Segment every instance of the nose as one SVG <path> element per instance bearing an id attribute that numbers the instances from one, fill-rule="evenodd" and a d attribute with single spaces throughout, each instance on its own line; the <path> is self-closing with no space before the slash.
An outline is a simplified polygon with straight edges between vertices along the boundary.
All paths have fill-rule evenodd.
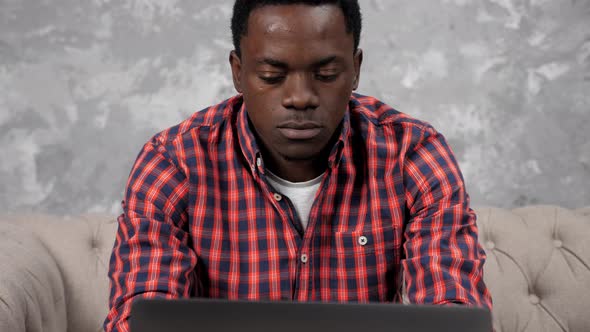
<path id="1" fill-rule="evenodd" d="M 288 76 L 285 86 L 285 91 L 283 105 L 286 108 L 301 110 L 316 109 L 319 105 L 319 98 L 310 76 L 304 73 L 295 73 Z"/>

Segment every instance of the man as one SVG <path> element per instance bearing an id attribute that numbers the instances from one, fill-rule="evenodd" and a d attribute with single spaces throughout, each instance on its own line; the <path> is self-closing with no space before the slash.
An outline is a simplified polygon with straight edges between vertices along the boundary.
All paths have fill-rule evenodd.
<path id="1" fill-rule="evenodd" d="M 181 298 L 195 296 L 230 299 L 351 302 L 400 301 L 404 290 L 410 303 L 478 305 L 491 308 L 491 297 L 483 281 L 484 253 L 477 241 L 476 217 L 470 207 L 460 170 L 443 136 L 427 124 L 396 111 L 376 99 L 355 94 L 363 57 L 359 45 L 361 17 L 357 0 L 321 1 L 239 0 L 235 2 L 232 25 L 235 50 L 229 54 L 234 84 L 239 95 L 195 114 L 191 118 L 159 134 L 143 147 L 130 175 L 109 271 L 111 281 L 110 310 L 105 322 L 106 331 L 126 331 L 132 301 L 140 297 Z"/>

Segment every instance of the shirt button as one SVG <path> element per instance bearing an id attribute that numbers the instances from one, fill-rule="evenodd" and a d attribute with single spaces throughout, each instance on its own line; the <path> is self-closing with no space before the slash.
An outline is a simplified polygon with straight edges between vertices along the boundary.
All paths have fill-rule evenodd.
<path id="1" fill-rule="evenodd" d="M 259 156 L 256 160 L 256 164 L 259 168 L 261 166 L 262 162 L 260 157 Z"/>
<path id="2" fill-rule="evenodd" d="M 363 246 L 367 244 L 368 242 L 368 240 L 366 236 L 360 236 L 358 239 L 358 241 L 359 245 Z"/>
<path id="3" fill-rule="evenodd" d="M 281 201 L 282 200 L 282 196 L 280 194 L 276 193 L 273 194 L 275 200 L 277 201 Z"/>
<path id="4" fill-rule="evenodd" d="M 301 262 L 303 263 L 307 263 L 308 261 L 308 256 L 306 254 L 302 254 L 301 257 Z"/>

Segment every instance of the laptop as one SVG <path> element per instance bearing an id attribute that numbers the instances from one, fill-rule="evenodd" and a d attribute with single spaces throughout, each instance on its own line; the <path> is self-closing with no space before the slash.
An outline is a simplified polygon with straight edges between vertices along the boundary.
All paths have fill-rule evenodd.
<path id="1" fill-rule="evenodd" d="M 435 331 L 439 332 L 450 331 L 488 332 L 492 331 L 491 316 L 488 310 L 482 308 L 458 306 L 410 305 L 373 303 L 367 304 L 335 303 L 267 302 L 233 301 L 213 299 L 194 298 L 176 300 L 154 299 L 141 299 L 136 301 L 132 308 L 130 319 L 131 332 L 190 331 L 216 332 L 221 331 L 266 332 L 274 331 L 287 332 L 378 332 L 382 331 L 425 332 Z"/>

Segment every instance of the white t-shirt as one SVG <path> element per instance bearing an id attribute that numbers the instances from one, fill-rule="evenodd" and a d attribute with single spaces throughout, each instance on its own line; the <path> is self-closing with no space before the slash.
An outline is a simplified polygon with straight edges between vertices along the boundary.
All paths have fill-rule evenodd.
<path id="1" fill-rule="evenodd" d="M 266 170 L 268 180 L 272 187 L 284 196 L 288 197 L 293 204 L 301 222 L 303 229 L 305 230 L 308 224 L 310 211 L 313 204 L 316 193 L 318 190 L 322 180 L 323 174 L 311 180 L 303 182 L 291 182 L 279 177 L 268 170 Z"/>

